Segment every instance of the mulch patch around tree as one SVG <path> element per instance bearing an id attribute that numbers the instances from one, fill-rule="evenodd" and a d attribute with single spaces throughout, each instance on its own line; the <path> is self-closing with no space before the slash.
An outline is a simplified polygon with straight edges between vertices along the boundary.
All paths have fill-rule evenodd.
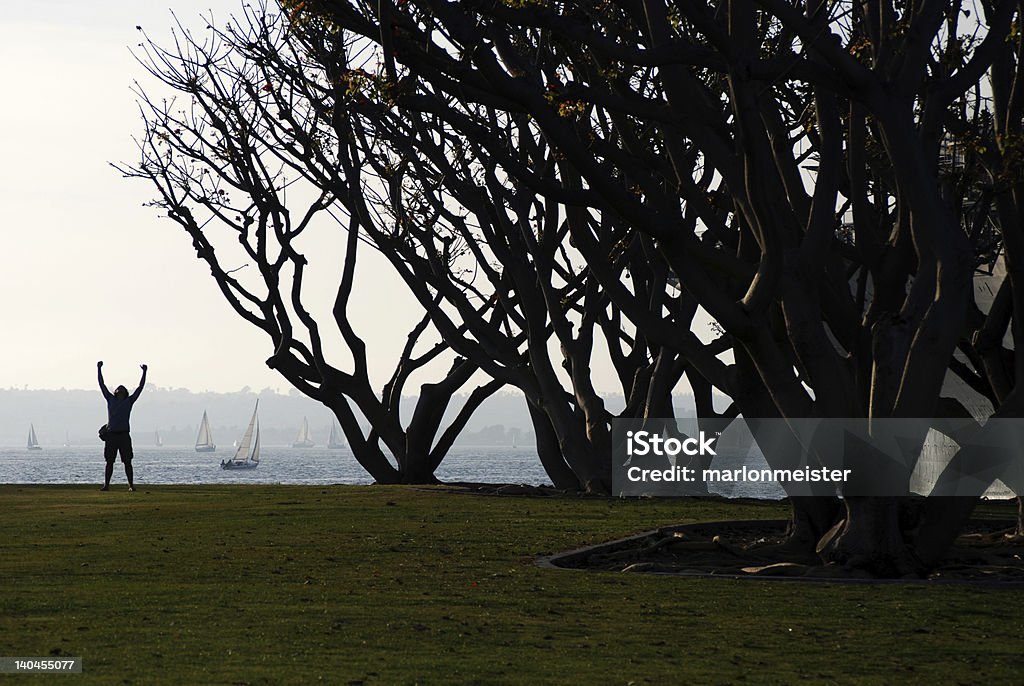
<path id="1" fill-rule="evenodd" d="M 940 564 L 926 578 L 882 579 L 873 577 L 867 571 L 822 564 L 816 558 L 794 561 L 793 551 L 786 546 L 787 520 L 720 521 L 670 526 L 618 540 L 538 558 L 537 563 L 543 567 L 574 570 L 736 578 L 877 583 L 957 583 L 1024 587 L 1024 537 L 1017 533 L 1016 522 L 1004 518 L 1012 504 L 1007 501 L 990 501 L 996 509 L 970 521 Z M 440 486 L 454 493 L 493 496 L 550 497 L 603 497 L 559 490 L 549 486 L 473 483 L 447 483 Z M 710 498 L 739 504 L 742 500 L 727 501 L 714 495 Z"/>
<path id="2" fill-rule="evenodd" d="M 665 527 L 625 539 L 545 557 L 538 561 L 542 566 L 593 571 L 775 579 L 881 581 L 864 572 L 836 566 L 793 561 L 793 555 L 785 546 L 786 522 L 781 520 L 755 520 L 714 522 Z M 941 563 L 926 579 L 915 578 L 898 580 L 928 583 L 966 583 L 1024 585 L 1024 537 L 1015 534 L 1014 521 L 980 519 L 972 521 Z"/>

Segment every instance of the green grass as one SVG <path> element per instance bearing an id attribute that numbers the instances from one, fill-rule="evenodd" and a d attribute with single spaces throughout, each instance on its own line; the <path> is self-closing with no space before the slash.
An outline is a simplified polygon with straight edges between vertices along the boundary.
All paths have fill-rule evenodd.
<path id="1" fill-rule="evenodd" d="M 59 677 L 59 683 L 209 684 L 688 683 L 714 684 L 865 683 L 1019 683 L 1024 669 L 1024 589 L 905 585 L 839 585 L 698 579 L 548 570 L 534 566 L 536 555 L 582 546 L 670 523 L 729 518 L 778 518 L 785 513 L 779 504 L 730 505 L 685 499 L 644 501 L 561 498 L 486 497 L 417 488 L 253 486 L 145 487 L 135 493 L 69 486 L 0 486 L 0 656 L 75 655 L 84 658 L 84 674 Z M 58 677 L 7 677 L 0 682 L 57 683 Z"/>

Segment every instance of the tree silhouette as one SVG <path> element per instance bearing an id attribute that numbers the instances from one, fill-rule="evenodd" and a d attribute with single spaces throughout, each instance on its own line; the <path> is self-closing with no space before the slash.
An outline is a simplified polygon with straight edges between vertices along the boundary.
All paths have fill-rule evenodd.
<path id="1" fill-rule="evenodd" d="M 270 360 L 304 391 L 353 398 L 378 430 L 397 424 L 362 382 L 343 390 L 350 378 L 326 367 L 315 318 L 296 304 L 294 316 L 283 318 L 284 302 L 297 303 L 305 263 L 296 238 L 318 213 L 337 212 L 348 233 L 348 261 L 362 235 L 384 254 L 426 311 L 422 327 L 432 326 L 459 357 L 462 384 L 476 369 L 524 391 L 546 468 L 557 484 L 607 491 L 611 416 L 593 387 L 591 360 L 599 333 L 628 399 L 624 417 L 668 416 L 672 391 L 683 375 L 691 382 L 701 414 L 712 422 L 742 413 L 746 418 L 860 418 L 882 428 L 881 419 L 970 417 L 960 400 L 942 393 L 952 375 L 992 402 L 994 418 L 1020 417 L 1023 365 L 1002 342 L 1007 331 L 1019 338 L 1024 310 L 1020 202 L 1022 197 L 1019 4 L 1011 0 L 981 0 L 982 17 L 960 0 L 783 1 L 556 3 L 344 2 L 339 0 L 282 2 L 284 14 L 247 10 L 245 20 L 216 35 L 219 45 L 201 46 L 189 38 L 170 53 L 155 53 L 154 72 L 174 89 L 188 96 L 197 116 L 176 118 L 172 105 L 150 103 L 143 163 L 128 171 L 158 184 L 171 216 L 188 230 L 239 313 L 271 334 L 278 353 Z M 903 497 L 794 498 L 794 543 L 826 560 L 888 576 L 923 572 L 944 552 L 972 510 L 976 497 L 954 497 L 955 471 L 984 459 L 965 446 L 923 506 Z M 245 241 L 273 296 L 246 296 L 233 273 L 214 262 L 205 221 L 190 214 L 198 205 Z M 1001 250 L 1008 276 L 984 312 L 973 300 L 976 267 L 992 264 Z M 279 169 L 308 181 L 314 193 L 293 227 Z M 716 387 L 735 401 L 724 418 L 714 415 L 709 394 Z M 344 316 L 345 276 L 335 319 L 351 349 L 359 349 Z M 226 169 L 234 189 L 248 200 L 235 209 L 216 180 Z M 697 335 L 698 314 L 713 318 L 717 338 Z M 916 457 L 927 437 L 923 422 L 905 449 Z M 260 235 L 274 236 L 281 253 L 267 256 Z M 290 265 L 292 282 L 284 292 L 278 265 Z M 310 336 L 298 344 L 292 332 L 294 318 Z M 383 441 L 401 445 L 402 431 L 382 432 Z M 784 444 L 768 460 L 785 461 L 791 452 Z"/>
<path id="2" fill-rule="evenodd" d="M 503 384 L 490 380 L 474 389 L 454 420 L 444 421 L 452 397 L 469 383 L 479 366 L 450 352 L 444 341 L 423 342 L 431 321 L 424 316 L 410 332 L 394 372 L 380 393 L 371 386 L 367 346 L 350 321 L 350 305 L 356 283 L 357 256 L 364 239 L 357 221 L 349 224 L 333 303 L 325 314 L 314 316 L 306 276 L 310 260 L 303 251 L 303 240 L 319 225 L 336 226 L 346 219 L 337 214 L 331 188 L 302 187 L 303 176 L 293 172 L 307 159 L 327 154 L 319 147 L 318 113 L 277 90 L 260 60 L 247 61 L 234 51 L 238 30 L 253 29 L 256 24 L 238 23 L 201 41 L 180 28 L 174 48 L 166 51 L 147 39 L 142 45 L 141 62 L 159 82 L 184 98 L 156 98 L 137 88 L 145 130 L 139 141 L 140 162 L 117 167 L 127 176 L 148 179 L 160 193 L 152 205 L 161 209 L 188 233 L 199 258 L 206 262 L 224 297 L 240 317 L 267 333 L 274 347 L 267 363 L 298 389 L 333 410 L 359 463 L 380 483 L 419 483 L 435 481 L 434 472 L 477 406 Z M 447 373 L 437 382 L 423 384 L 411 420 L 403 427 L 399 414 L 399 403 L 412 374 L 447 355 L 452 358 Z M 283 123 L 285 110 L 308 125 L 305 138 Z M 348 357 L 350 372 L 338 367 Z M 334 327 L 325 334 L 322 321 Z"/>
<path id="3" fill-rule="evenodd" d="M 590 240 L 604 246 L 594 227 L 618 222 L 626 234 L 649 237 L 683 290 L 711 315 L 731 340 L 736 362 L 724 370 L 679 330 L 688 365 L 743 406 L 784 417 L 862 417 L 868 420 L 968 414 L 956 399 L 941 395 L 948 369 L 995 402 L 994 418 L 1019 417 L 1022 403 L 1016 382 L 1024 368 L 999 342 L 1021 306 L 1020 275 L 1020 91 L 1012 86 L 1019 72 L 1021 43 L 1014 21 L 1020 7 L 1011 0 L 984 1 L 980 18 L 962 1 L 785 2 L 781 0 L 702 2 L 547 3 L 335 2 L 284 3 L 295 26 L 354 34 L 394 108 L 436 116 L 489 152 L 517 184 L 566 205 L 571 242 L 584 253 Z M 940 498 L 941 490 L 912 514 L 903 498 L 847 497 L 840 522 L 817 543 L 826 559 L 890 576 L 923 570 L 944 551 L 974 505 L 972 498 Z M 555 174 L 515 163 L 502 136 L 478 135 L 496 122 L 481 115 L 488 108 L 528 118 L 533 134 L 549 143 L 557 162 Z M 994 307 L 982 313 L 973 302 L 973 271 L 1002 245 L 1008 277 Z M 611 298 L 619 286 L 591 251 L 590 272 Z M 657 330 L 649 318 L 631 311 L 635 325 L 649 335 Z M 926 438 L 925 424 L 907 449 L 916 455 Z M 952 148 L 962 160 L 954 169 L 942 161 Z M 996 232 L 980 231 L 992 215 Z"/>

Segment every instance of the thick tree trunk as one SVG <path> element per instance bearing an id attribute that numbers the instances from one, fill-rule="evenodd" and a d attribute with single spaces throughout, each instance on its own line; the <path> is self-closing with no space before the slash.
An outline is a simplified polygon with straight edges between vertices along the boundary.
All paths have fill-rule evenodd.
<path id="1" fill-rule="evenodd" d="M 835 525 L 841 509 L 840 499 L 830 496 L 790 497 L 791 517 L 787 540 L 783 545 L 791 550 L 794 558 L 814 561 L 818 559 L 816 552 L 819 539 Z M 747 417 L 774 418 L 781 419 L 779 412 L 746 352 L 737 349 L 736 358 L 738 371 L 737 378 L 738 391 L 736 395 L 740 411 Z M 770 439 L 764 433 L 758 441 L 757 425 L 751 425 L 751 430 L 767 462 L 772 468 L 783 469 L 797 467 L 803 447 L 794 434 L 773 432 Z"/>
<path id="2" fill-rule="evenodd" d="M 923 568 L 927 569 L 937 564 L 953 543 L 972 513 L 978 501 L 976 497 L 960 496 L 929 496 L 924 502 L 914 529 L 911 533 L 911 541 L 913 553 Z"/>
<path id="3" fill-rule="evenodd" d="M 585 492 L 600 494 L 610 494 L 612 485 L 611 480 L 611 467 L 610 440 L 606 449 L 601 449 L 590 442 L 584 417 L 582 411 L 573 413 L 568 402 L 555 401 L 545 402 L 540 410 L 546 417 L 553 433 L 557 440 L 557 448 L 561 458 L 573 473 Z"/>
<path id="4" fill-rule="evenodd" d="M 561 453 L 558 438 L 546 414 L 527 400 L 527 407 L 530 413 L 533 424 L 538 455 L 542 465 L 555 488 L 574 491 L 580 490 L 582 486 L 581 482 L 567 464 Z"/>
<path id="5" fill-rule="evenodd" d="M 817 546 L 822 537 L 835 525 L 842 508 L 838 498 L 799 496 L 790 499 L 791 511 L 791 521 L 787 531 L 787 540 L 781 545 L 792 561 L 811 564 L 818 562 Z"/>
<path id="6" fill-rule="evenodd" d="M 841 509 L 840 500 L 833 496 L 790 496 L 791 518 L 787 541 L 785 547 L 791 549 L 795 557 L 802 560 L 816 560 L 816 549 L 819 541 L 837 522 Z M 792 432 L 771 432 L 774 440 L 768 440 L 765 432 L 755 432 L 755 438 L 760 435 L 759 445 L 767 463 L 774 468 L 785 469 L 799 467 L 803 447 Z"/>
<path id="7" fill-rule="evenodd" d="M 914 559 L 901 534 L 900 519 L 901 497 L 849 497 L 844 499 L 845 518 L 822 538 L 817 550 L 824 561 L 867 572 L 882 578 L 901 578 L 907 576 L 918 576 L 923 571 L 919 562 Z"/>
<path id="8" fill-rule="evenodd" d="M 420 446 L 412 450 L 407 450 L 400 478 L 400 483 L 409 485 L 432 484 L 441 483 L 434 474 L 433 462 L 429 453 Z"/>

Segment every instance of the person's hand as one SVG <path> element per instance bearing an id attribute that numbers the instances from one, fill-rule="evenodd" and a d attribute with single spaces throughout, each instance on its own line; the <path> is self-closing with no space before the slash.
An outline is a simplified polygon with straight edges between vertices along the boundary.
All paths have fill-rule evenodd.
<path id="1" fill-rule="evenodd" d="M 103 364 L 103 361 L 98 361 L 97 364 L 97 368 L 102 368 Z"/>
<path id="2" fill-rule="evenodd" d="M 146 364 L 140 364 L 141 368 L 144 372 L 148 370 L 148 365 Z"/>

